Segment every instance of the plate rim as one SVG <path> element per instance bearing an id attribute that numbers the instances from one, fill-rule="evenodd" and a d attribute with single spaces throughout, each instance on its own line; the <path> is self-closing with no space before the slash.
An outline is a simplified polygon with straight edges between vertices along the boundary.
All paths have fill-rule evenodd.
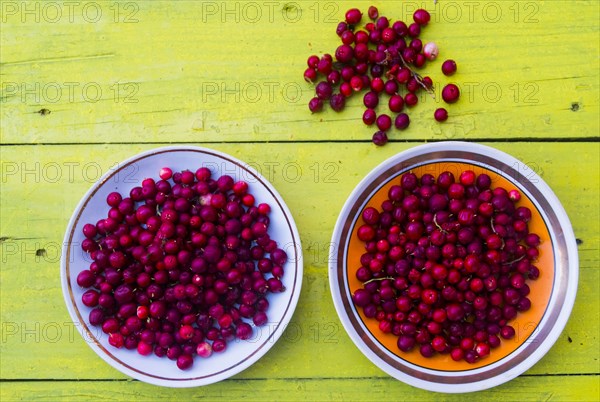
<path id="1" fill-rule="evenodd" d="M 380 177 L 383 172 L 388 171 L 392 164 L 399 164 L 414 157 L 449 151 L 470 151 L 474 153 L 485 155 L 508 165 L 515 163 L 528 166 L 511 155 L 489 146 L 480 144 L 460 141 L 442 141 L 415 146 L 391 156 L 372 169 L 355 187 L 348 197 L 339 215 L 332 235 L 330 251 L 332 258 L 329 264 L 329 279 L 330 289 L 336 311 L 346 331 L 357 348 L 373 363 L 389 375 L 412 386 L 436 392 L 455 393 L 473 392 L 497 386 L 514 378 L 526 371 L 541 359 L 554 344 L 564 329 L 572 310 L 576 296 L 578 280 L 578 252 L 572 227 L 564 208 L 554 193 L 541 177 L 532 170 L 527 177 L 530 181 L 537 179 L 534 187 L 540 191 L 552 207 L 563 235 L 568 256 L 567 264 L 561 269 L 567 271 L 563 280 L 566 284 L 565 295 L 565 303 L 558 307 L 559 312 L 556 320 L 550 329 L 544 341 L 539 345 L 520 363 L 497 375 L 477 381 L 458 383 L 449 383 L 433 382 L 423 378 L 418 378 L 397 370 L 376 354 L 367 346 L 350 321 L 339 285 L 338 269 L 345 263 L 338 261 L 339 246 L 347 247 L 340 244 L 345 224 L 356 219 L 350 216 L 351 209 L 367 201 L 358 199 L 372 182 Z M 496 172 L 512 182 L 517 180 L 499 171 Z M 438 372 L 431 369 L 418 368 L 417 371 L 430 372 Z M 403 172 L 410 168 L 410 163 L 398 171 Z M 557 228 L 548 228 L 552 237 Z M 547 310 L 541 317 L 540 324 L 547 316 Z M 548 305 L 552 303 L 555 294 L 551 294 Z M 522 348 L 524 342 L 515 349 L 514 353 Z M 387 178 L 397 177 L 399 172 Z M 405 361 L 401 365 L 413 365 Z M 450 374 L 459 373 L 463 371 L 454 371 Z M 485 373 L 485 365 L 480 370 Z M 491 170 L 489 166 L 485 163 L 486 169 Z"/>
<path id="2" fill-rule="evenodd" d="M 227 153 L 210 148 L 191 145 L 169 145 L 150 149 L 135 154 L 119 162 L 116 169 L 110 169 L 92 184 L 82 196 L 73 210 L 66 227 L 62 245 L 60 266 L 61 286 L 64 300 L 71 319 L 76 323 L 77 330 L 91 349 L 113 368 L 128 376 L 153 385 L 175 388 L 182 388 L 204 386 L 224 380 L 243 371 L 258 361 L 277 343 L 293 316 L 299 300 L 303 281 L 303 251 L 297 225 L 289 208 L 281 195 L 270 181 L 248 163 Z M 275 329 L 271 330 L 266 340 L 241 361 L 224 370 L 205 376 L 194 378 L 164 378 L 139 371 L 115 357 L 103 347 L 88 329 L 97 329 L 102 337 L 100 327 L 93 326 L 81 315 L 71 292 L 72 284 L 67 274 L 70 254 L 73 248 L 72 239 L 75 233 L 75 228 L 85 207 L 110 178 L 127 166 L 149 157 L 168 152 L 196 152 L 202 154 L 208 154 L 221 160 L 226 163 L 233 163 L 254 177 L 265 190 L 269 192 L 276 201 L 287 222 L 285 232 L 292 238 L 295 254 L 293 265 L 295 269 L 294 284 L 290 296 L 286 298 L 286 307 Z M 127 350 L 115 349 L 117 351 L 131 353 Z M 173 366 L 174 370 L 178 370 L 173 362 L 169 361 Z M 70 279 L 75 280 L 74 276 Z"/>

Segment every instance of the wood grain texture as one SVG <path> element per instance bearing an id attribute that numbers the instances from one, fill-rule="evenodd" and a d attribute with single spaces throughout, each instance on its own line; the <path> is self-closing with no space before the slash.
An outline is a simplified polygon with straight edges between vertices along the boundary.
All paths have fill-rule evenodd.
<path id="1" fill-rule="evenodd" d="M 258 401 L 270 400 L 285 401 L 378 401 L 391 398 L 409 402 L 434 401 L 452 402 L 465 400 L 465 394 L 440 394 L 416 389 L 390 378 L 368 377 L 342 379 L 334 378 L 299 378 L 255 380 L 235 379 L 197 389 L 168 389 L 149 386 L 137 381 L 82 382 L 18 382 L 2 383 L 3 401 L 35 400 L 40 401 L 71 401 L 104 400 L 109 401 L 126 400 L 153 401 L 158 399 L 179 400 L 225 400 Z M 558 376 L 554 377 L 534 376 L 518 377 L 511 382 L 490 390 L 476 393 L 477 401 L 488 402 L 503 400 L 510 394 L 511 399 L 525 402 L 542 401 L 583 401 L 596 402 L 600 394 L 600 385 L 595 377 L 585 376 Z M 568 386 L 554 387 L 554 382 L 560 382 Z"/>
<path id="2" fill-rule="evenodd" d="M 450 121 L 440 126 L 430 116 L 442 102 L 422 95 L 418 106 L 410 111 L 411 128 L 390 135 L 393 142 L 380 149 L 369 144 L 373 129 L 361 124 L 362 103 L 358 95 L 350 100 L 344 113 L 309 114 L 306 105 L 315 90 L 301 79 L 308 54 L 332 52 L 337 44 L 334 28 L 350 3 L 306 0 L 292 2 L 150 1 L 49 2 L 0 0 L 0 396 L 0 400 L 152 400 L 156 399 L 255 400 L 380 400 L 384 399 L 454 401 L 466 396 L 437 394 L 419 390 L 392 379 L 363 356 L 346 335 L 334 309 L 327 280 L 328 247 L 338 213 L 355 185 L 384 159 L 423 142 L 450 139 L 481 142 L 512 154 L 544 178 L 564 205 L 579 241 L 580 277 L 577 299 L 567 326 L 549 353 L 522 377 L 476 395 L 477 400 L 570 401 L 600 401 L 600 252 L 599 33 L 600 3 L 596 1 L 437 1 L 396 1 L 377 4 L 383 14 L 405 19 L 421 5 L 433 12 L 433 20 L 423 33 L 424 40 L 435 40 L 441 47 L 440 59 L 425 68 L 440 88 L 449 81 L 461 85 L 462 101 L 449 107 Z M 304 284 L 296 313 L 280 341 L 256 364 L 229 380 L 203 388 L 184 390 L 165 389 L 130 380 L 98 358 L 76 331 L 65 308 L 60 285 L 60 251 L 67 222 L 80 198 L 101 175 L 138 152 L 163 145 L 180 143 L 208 146 L 244 160 L 271 181 L 287 203 L 298 225 L 304 251 Z M 460 71 L 449 79 L 438 71 L 445 58 L 456 58 Z M 365 10 L 370 2 L 358 1 L 351 3 Z"/>
<path id="3" fill-rule="evenodd" d="M 74 145 L 70 146 L 13 146 L 4 148 L 2 163 L 5 167 L 5 180 L 0 200 L 2 207 L 2 276 L 2 303 L 0 312 L 3 324 L 2 357 L 2 376 L 6 379 L 97 379 L 126 378 L 97 358 L 76 331 L 65 309 L 60 287 L 59 268 L 60 248 L 66 224 L 75 205 L 96 178 L 94 173 L 107 171 L 123 158 L 154 146 L 138 145 L 127 147 L 116 145 Z M 292 211 L 301 234 L 305 263 L 305 274 L 300 303 L 289 327 L 282 339 L 266 356 L 237 377 L 258 379 L 287 377 L 291 373 L 302 378 L 382 377 L 382 372 L 368 361 L 355 347 L 343 330 L 331 302 L 327 276 L 328 247 L 335 222 L 345 199 L 362 177 L 382 160 L 413 145 L 395 143 L 375 150 L 362 144 L 305 144 L 301 147 L 291 143 L 270 145 L 267 153 L 263 144 L 215 144 L 214 149 L 228 152 L 261 170 L 274 184 Z M 589 168 L 598 165 L 597 143 L 558 144 L 520 143 L 516 144 L 494 144 L 497 148 L 514 155 L 540 174 L 562 201 L 580 241 L 580 282 L 578 299 L 566 329 L 548 355 L 528 372 L 536 375 L 597 374 L 599 362 L 598 337 L 600 278 L 598 255 L 599 211 L 594 206 L 600 195 L 598 185 L 600 173 Z M 572 192 L 573 179 L 586 176 L 588 185 L 582 184 L 580 192 Z M 27 195 L 27 215 L 22 214 L 22 206 L 10 201 Z M 19 167 L 18 173 L 6 175 L 6 166 Z M 578 155 L 580 163 L 574 164 L 564 154 Z M 294 173 L 298 166 L 303 167 L 300 177 Z M 334 146 L 337 155 L 331 157 Z M 327 163 L 335 169 L 325 169 Z"/>
<path id="4" fill-rule="evenodd" d="M 360 124 L 363 106 L 359 96 L 350 99 L 345 113 L 326 112 L 312 117 L 305 106 L 315 90 L 301 79 L 307 56 L 333 51 L 339 40 L 333 31 L 346 8 L 342 3 L 309 1 L 282 2 L 152 1 L 95 2 L 95 7 L 74 6 L 71 19 L 65 6 L 59 19 L 41 2 L 5 2 L 2 40 L 2 94 L 2 138 L 5 143 L 153 142 L 198 142 L 304 140 L 370 140 L 373 130 Z M 438 88 L 437 101 L 423 94 L 420 106 L 411 111 L 411 129 L 391 137 L 402 140 L 443 139 L 550 138 L 590 138 L 598 135 L 599 5 L 598 1 L 438 1 L 398 1 L 379 5 L 383 14 L 406 19 L 422 4 L 434 13 L 433 22 L 423 31 L 423 40 L 435 40 L 441 48 L 440 58 L 422 71 L 431 75 Z M 434 109 L 441 105 L 439 91 L 447 82 L 458 82 L 463 92 L 461 101 L 450 108 L 450 121 L 440 126 L 431 117 Z M 440 65 L 447 58 L 457 59 L 460 71 L 450 79 L 441 74 Z M 35 112 L 43 108 L 52 112 L 44 117 Z M 369 2 L 354 2 L 365 10 Z"/>

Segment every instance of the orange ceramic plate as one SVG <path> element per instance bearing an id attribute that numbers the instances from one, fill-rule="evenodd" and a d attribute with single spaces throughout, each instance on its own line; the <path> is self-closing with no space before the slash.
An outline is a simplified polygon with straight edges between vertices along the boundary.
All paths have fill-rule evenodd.
<path id="1" fill-rule="evenodd" d="M 490 387 L 515 377 L 535 363 L 552 345 L 566 322 L 574 300 L 577 280 L 578 261 L 574 236 L 564 210 L 542 179 L 517 160 L 492 148 L 474 144 L 453 142 L 424 145 L 400 154 L 383 163 L 361 182 L 349 199 L 339 218 L 333 238 L 335 260 L 330 265 L 331 290 L 338 313 L 346 329 L 359 348 L 375 363 L 390 374 L 413 385 L 437 391 L 454 392 L 466 392 Z M 529 229 L 541 237 L 540 256 L 535 264 L 542 272 L 537 280 L 527 282 L 531 289 L 529 297 L 532 303 L 531 309 L 520 313 L 510 323 L 516 330 L 516 338 L 502 341 L 501 346 L 492 350 L 490 355 L 474 364 L 453 361 L 449 356 L 438 354 L 431 358 L 422 357 L 417 348 L 409 353 L 402 352 L 396 347 L 397 337 L 380 331 L 376 320 L 364 317 L 361 309 L 354 306 L 350 295 L 363 286 L 354 274 L 360 266 L 360 257 L 364 252 L 364 243 L 359 240 L 356 234 L 358 227 L 362 225 L 361 213 L 368 205 L 379 209 L 392 185 L 399 184 L 400 176 L 410 170 L 419 177 L 427 173 L 436 177 L 444 171 L 450 171 L 457 177 L 467 168 L 479 173 L 487 173 L 492 179 L 492 187 L 516 188 L 524 195 L 518 203 L 533 211 Z"/>

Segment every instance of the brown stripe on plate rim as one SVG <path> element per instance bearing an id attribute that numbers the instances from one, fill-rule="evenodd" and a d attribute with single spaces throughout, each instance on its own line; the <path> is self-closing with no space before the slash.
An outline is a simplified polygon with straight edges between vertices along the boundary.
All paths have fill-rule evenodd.
<path id="1" fill-rule="evenodd" d="M 354 329 L 365 345 L 379 358 L 398 371 L 413 377 L 432 382 L 443 383 L 464 383 L 477 382 L 494 377 L 523 362 L 548 336 L 559 314 L 566 295 L 568 262 L 567 248 L 563 230 L 557 217 L 546 198 L 534 184 L 518 171 L 502 162 L 485 155 L 463 151 L 440 151 L 415 156 L 399 162 L 383 172 L 360 193 L 345 219 L 339 244 L 344 246 L 338 248 L 337 259 L 337 279 L 344 308 Z M 472 369 L 479 372 L 469 375 L 470 370 L 460 371 L 442 371 L 424 367 L 431 371 L 446 373 L 451 375 L 438 375 L 421 371 L 410 366 L 420 367 L 394 354 L 378 342 L 379 346 L 372 341 L 371 337 L 375 338 L 366 328 L 356 312 L 354 305 L 347 296 L 350 292 L 346 274 L 347 270 L 346 260 L 349 238 L 358 219 L 358 213 L 377 190 L 410 169 L 440 162 L 449 163 L 465 163 L 484 168 L 505 178 L 526 192 L 538 211 L 548 230 L 553 244 L 554 276 L 550 300 L 555 299 L 554 308 L 547 317 L 548 305 L 540 321 L 546 318 L 548 325 L 541 328 L 540 333 L 536 334 L 540 323 L 536 323 L 536 328 L 528 338 L 510 354 L 499 360 L 489 364 L 496 366 L 485 371 L 485 366 Z M 555 288 L 557 277 L 560 279 L 561 287 Z M 462 376 L 455 374 L 467 372 Z M 385 352 L 382 347 L 394 356 Z"/>

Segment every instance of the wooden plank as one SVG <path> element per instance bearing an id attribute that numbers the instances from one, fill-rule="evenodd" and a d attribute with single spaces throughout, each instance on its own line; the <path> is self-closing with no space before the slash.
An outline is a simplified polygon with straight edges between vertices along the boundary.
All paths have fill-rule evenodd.
<path id="1" fill-rule="evenodd" d="M 8 382 L 0 383 L 1 390 L 0 397 L 4 402 L 24 400 L 49 401 L 124 400 L 154 401 L 163 398 L 171 400 L 221 400 L 262 401 L 266 400 L 289 401 L 322 401 L 326 400 L 375 401 L 388 399 L 391 395 L 403 401 L 462 401 L 474 395 L 481 402 L 498 401 L 509 395 L 520 401 L 597 401 L 600 396 L 600 377 L 595 376 L 532 376 L 520 377 L 498 387 L 472 394 L 441 394 L 417 389 L 390 378 L 303 378 L 247 380 L 234 378 L 223 382 L 200 388 L 182 389 L 159 388 L 136 381 L 109 381 L 87 382 L 67 381 L 58 383 L 50 381 L 32 382 Z"/>
<path id="2" fill-rule="evenodd" d="M 2 379 L 126 379 L 96 356 L 75 331 L 63 303 L 59 274 L 60 247 L 67 222 L 78 201 L 101 172 L 106 172 L 118 162 L 144 149 L 151 149 L 151 145 L 75 145 L 71 146 L 7 146 L 2 148 L 0 164 L 2 170 L 0 200 L 1 230 L 0 257 L 2 264 L 0 279 L 2 338 L 0 344 Z M 258 168 L 270 179 L 287 203 L 297 223 L 302 238 L 305 263 L 304 284 L 299 305 L 288 330 L 270 352 L 251 368 L 240 374 L 239 378 L 281 378 L 291 375 L 302 378 L 377 377 L 383 374 L 361 354 L 347 336 L 336 315 L 330 296 L 327 277 L 328 248 L 332 230 L 345 198 L 364 175 L 386 158 L 413 145 L 396 143 L 380 148 L 367 144 L 347 144 L 329 143 L 296 145 L 298 144 L 263 144 L 214 144 L 214 148 L 230 153 Z M 599 155 L 597 143 L 572 143 L 562 144 L 529 142 L 516 144 L 492 143 L 496 148 L 511 153 L 537 171 L 553 189 L 568 212 L 580 244 L 580 281 L 578 299 L 566 329 L 550 352 L 530 370 L 531 374 L 598 374 L 598 352 L 600 274 L 598 249 L 599 229 Z M 299 165 L 303 173 L 296 173 Z"/>
<path id="3" fill-rule="evenodd" d="M 333 52 L 340 39 L 333 33 L 347 6 L 333 2 L 212 2 L 152 1 L 61 3 L 4 1 L 2 7 L 3 30 L 0 40 L 2 55 L 0 130 L 2 143 L 175 142 L 369 140 L 374 131 L 361 123 L 363 106 L 359 95 L 349 100 L 344 113 L 327 112 L 312 116 L 305 107 L 315 90 L 301 79 L 308 55 Z M 449 108 L 451 119 L 441 126 L 432 120 L 432 112 L 442 102 L 422 94 L 419 106 L 409 111 L 413 123 L 408 131 L 389 133 L 393 139 L 408 140 L 440 139 L 555 138 L 597 138 L 600 129 L 597 116 L 599 83 L 598 2 L 561 0 L 546 2 L 469 1 L 407 2 L 380 6 L 383 14 L 408 20 L 414 8 L 424 5 L 435 15 L 423 34 L 423 40 L 435 40 L 442 48 L 439 60 L 423 69 L 423 75 L 431 74 L 439 89 L 448 82 L 458 82 L 463 92 L 461 101 Z M 438 71 L 444 59 L 453 58 L 459 62 L 459 73 L 448 79 Z M 365 9 L 371 3 L 359 1 L 356 5 Z M 50 114 L 35 113 L 43 109 L 50 110 Z"/>

